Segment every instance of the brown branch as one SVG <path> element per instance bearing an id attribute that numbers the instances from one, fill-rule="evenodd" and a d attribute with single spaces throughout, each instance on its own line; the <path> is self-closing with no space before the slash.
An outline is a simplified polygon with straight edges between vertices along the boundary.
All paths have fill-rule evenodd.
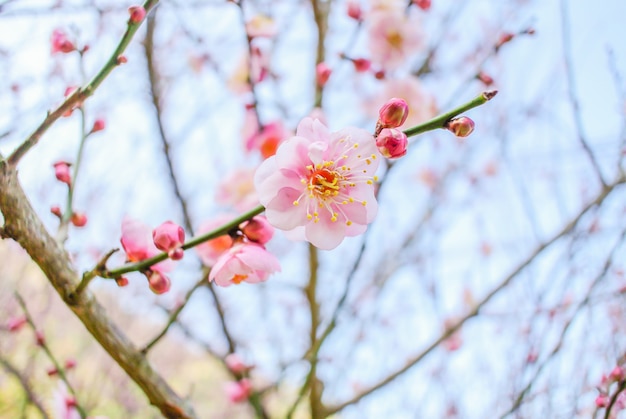
<path id="1" fill-rule="evenodd" d="M 620 185 L 626 183 L 626 178 L 620 177 L 614 182 L 602 189 L 596 198 L 585 206 L 578 214 L 550 239 L 537 246 L 531 254 L 522 262 L 480 301 L 476 303 L 475 307 L 421 352 L 408 360 L 405 365 L 389 375 L 377 383 L 369 387 L 345 402 L 332 406 L 327 407 L 326 414 L 331 415 L 340 411 L 346 407 L 356 403 L 365 397 L 388 384 L 406 372 L 418 363 L 434 350 L 441 343 L 464 325 L 470 319 L 477 316 L 482 308 L 496 295 L 505 288 L 528 266 L 548 247 L 572 231 L 578 223 L 581 218 L 591 209 L 601 204 L 614 189 Z"/>
<path id="2" fill-rule="evenodd" d="M 152 404 L 158 408 L 166 418 L 196 418 L 193 409 L 173 391 L 160 375 L 153 369 L 146 359 L 134 346 L 131 342 L 108 318 L 104 309 L 88 290 L 78 294 L 73 292 L 81 278 L 73 267 L 69 255 L 61 245 L 49 234 L 31 206 L 18 180 L 16 169 L 5 162 L 0 162 L 0 209 L 5 219 L 4 234 L 19 243 L 41 269 L 62 299 L 80 320 L 91 334 L 128 375 L 144 392 Z"/>

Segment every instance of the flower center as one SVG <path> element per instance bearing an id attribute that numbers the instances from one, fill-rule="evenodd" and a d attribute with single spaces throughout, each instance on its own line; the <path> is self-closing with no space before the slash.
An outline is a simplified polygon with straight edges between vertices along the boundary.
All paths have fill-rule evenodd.
<path id="1" fill-rule="evenodd" d="M 330 170 L 325 166 L 329 163 L 325 163 L 321 168 L 309 169 L 313 171 L 309 175 L 309 190 L 320 198 L 323 199 L 328 196 L 335 196 L 339 194 L 340 187 L 339 182 L 344 178 L 335 170 Z"/>
<path id="2" fill-rule="evenodd" d="M 232 281 L 235 284 L 239 284 L 242 282 L 246 279 L 247 279 L 248 275 L 243 275 L 237 274 L 233 276 Z"/>

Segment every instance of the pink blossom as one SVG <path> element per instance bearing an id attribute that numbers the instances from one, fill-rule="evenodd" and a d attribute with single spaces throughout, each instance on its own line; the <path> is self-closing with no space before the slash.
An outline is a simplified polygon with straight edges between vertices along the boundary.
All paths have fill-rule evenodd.
<path id="1" fill-rule="evenodd" d="M 283 140 L 290 136 L 290 133 L 279 120 L 266 125 L 261 129 L 257 131 L 246 140 L 246 151 L 259 150 L 263 158 L 265 159 L 275 154 L 278 147 Z"/>
<path id="2" fill-rule="evenodd" d="M 266 208 L 266 217 L 273 226 L 305 240 L 322 249 L 332 249 L 338 246 L 346 236 L 353 236 L 363 233 L 376 214 L 377 208 L 374 183 L 380 155 L 377 150 L 374 138 L 366 131 L 358 128 L 348 128 L 332 133 L 318 120 L 304 118 L 298 126 L 296 136 L 290 138 L 281 145 L 276 154 L 263 162 L 256 173 L 255 182 L 260 201 Z"/>
<path id="3" fill-rule="evenodd" d="M 75 45 L 70 41 L 65 32 L 61 29 L 55 29 L 51 36 L 51 51 L 53 54 L 58 53 L 70 53 L 76 49 Z"/>
<path id="4" fill-rule="evenodd" d="M 241 226 L 241 230 L 248 240 L 263 245 L 267 243 L 272 237 L 274 233 L 274 227 L 269 223 L 265 217 L 261 216 L 257 216 L 246 222 Z"/>
<path id="5" fill-rule="evenodd" d="M 387 158 L 398 158 L 403 156 L 407 153 L 408 141 L 406 134 L 398 129 L 392 128 L 385 128 L 380 133 L 376 139 L 376 144 L 380 153 Z"/>
<path id="6" fill-rule="evenodd" d="M 25 316 L 20 316 L 18 317 L 13 317 L 9 318 L 7 326 L 9 331 L 11 332 L 15 332 L 21 329 L 27 322 L 27 320 Z"/>
<path id="7" fill-rule="evenodd" d="M 220 256 L 209 274 L 209 280 L 221 286 L 229 286 L 233 284 L 238 284 L 242 282 L 256 283 L 265 281 L 271 273 L 280 271 L 280 264 L 276 257 L 267 251 L 263 246 L 252 243 L 238 243 Z"/>
<path id="8" fill-rule="evenodd" d="M 156 247 L 160 250 L 168 253 L 169 257 L 176 260 L 182 258 L 182 252 L 178 252 L 185 241 L 185 232 L 182 227 L 170 221 L 166 221 L 160 225 L 160 226 L 153 230 L 153 240 Z"/>
<path id="9" fill-rule="evenodd" d="M 59 181 L 68 185 L 68 187 L 71 183 L 70 163 L 63 161 L 59 161 L 54 164 L 55 176 Z"/>
<path id="10" fill-rule="evenodd" d="M 229 370 L 236 374 L 241 374 L 247 371 L 250 368 L 243 361 L 240 356 L 235 353 L 231 353 L 225 357 L 225 363 Z"/>
<path id="11" fill-rule="evenodd" d="M 254 174 L 257 168 L 246 168 L 244 169 L 238 169 L 234 171 L 221 180 L 220 184 L 218 185 L 215 197 L 216 201 L 222 204 L 229 205 L 241 212 L 247 211 L 259 205 L 259 201 L 254 186 Z"/>
<path id="12" fill-rule="evenodd" d="M 234 241 L 227 233 L 214 239 L 205 242 L 195 247 L 198 254 L 204 265 L 209 266 L 214 266 L 219 257 L 233 246 Z M 207 233 L 221 226 L 227 222 L 231 221 L 234 217 L 233 215 L 222 214 L 214 219 L 204 223 L 199 227 L 198 232 L 199 235 Z"/>
<path id="13" fill-rule="evenodd" d="M 608 395 L 604 394 L 599 394 L 595 400 L 595 403 L 598 408 L 602 408 L 608 406 L 610 399 Z"/>
<path id="14" fill-rule="evenodd" d="M 372 61 L 386 69 L 391 69 L 399 67 L 418 52 L 422 47 L 422 35 L 419 29 L 420 25 L 415 22 L 410 20 L 401 10 L 380 10 L 371 14 L 367 22 L 369 22 L 369 32 L 368 30 L 370 52 Z"/>
<path id="15" fill-rule="evenodd" d="M 92 128 L 91 133 L 93 133 L 104 130 L 105 128 L 105 120 L 101 118 L 99 118 L 95 120 Z"/>
<path id="16" fill-rule="evenodd" d="M 154 256 L 160 253 L 153 241 L 152 230 L 149 226 L 139 221 L 126 216 L 122 223 L 122 232 L 121 243 L 129 262 L 138 262 Z M 173 266 L 170 260 L 166 260 L 153 266 L 152 269 L 157 269 L 164 272 L 171 270 Z"/>
<path id="17" fill-rule="evenodd" d="M 252 386 L 249 380 L 244 377 L 242 380 L 236 381 L 227 382 L 224 387 L 225 393 L 229 400 L 233 403 L 239 403 L 247 400 L 252 392 Z"/>

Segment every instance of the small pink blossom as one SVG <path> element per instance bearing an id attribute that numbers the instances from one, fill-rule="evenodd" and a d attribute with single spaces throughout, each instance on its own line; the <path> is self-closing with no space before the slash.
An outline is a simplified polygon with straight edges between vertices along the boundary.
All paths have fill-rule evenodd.
<path id="1" fill-rule="evenodd" d="M 357 0 L 348 0 L 347 5 L 347 15 L 351 18 L 355 20 L 360 21 L 362 18 L 363 13 L 360 4 Z"/>
<path id="2" fill-rule="evenodd" d="M 272 237 L 274 233 L 274 228 L 267 220 L 264 216 L 256 216 L 242 225 L 241 230 L 248 240 L 257 243 L 261 245 L 265 245 Z"/>
<path id="3" fill-rule="evenodd" d="M 431 7 L 431 0 L 413 0 L 413 4 L 414 4 L 420 8 L 425 11 L 428 11 Z"/>
<path id="4" fill-rule="evenodd" d="M 409 112 L 408 105 L 404 99 L 395 97 L 388 100 L 379 110 L 379 123 L 384 128 L 397 128 L 404 124 L 408 116 Z"/>
<path id="5" fill-rule="evenodd" d="M 152 232 L 154 244 L 155 244 L 156 248 L 162 251 L 167 252 L 169 257 L 175 260 L 182 258 L 182 253 L 180 247 L 184 244 L 185 238 L 185 232 L 182 227 L 170 221 L 167 221 L 163 223 Z"/>
<path id="6" fill-rule="evenodd" d="M 51 50 L 52 54 L 59 53 L 69 53 L 77 49 L 75 46 L 69 39 L 66 33 L 61 29 L 55 29 L 51 36 Z"/>
<path id="7" fill-rule="evenodd" d="M 332 72 L 331 68 L 324 62 L 320 62 L 316 67 L 316 81 L 318 85 L 318 86 L 322 87 L 326 84 L 330 77 Z"/>
<path id="8" fill-rule="evenodd" d="M 200 258 L 204 265 L 209 266 L 214 266 L 219 257 L 226 252 L 233 246 L 234 241 L 227 233 L 214 239 L 206 241 L 195 247 L 196 250 Z M 223 214 L 210 221 L 204 223 L 199 227 L 198 232 L 199 235 L 205 234 L 221 226 L 227 222 L 231 221 L 234 217 L 233 215 Z"/>
<path id="9" fill-rule="evenodd" d="M 238 243 L 220 256 L 209 274 L 209 281 L 213 281 L 220 286 L 229 286 L 233 284 L 240 284 L 241 282 L 256 283 L 265 281 L 271 273 L 280 271 L 280 265 L 278 259 L 266 250 L 263 246 L 252 243 Z"/>
<path id="10" fill-rule="evenodd" d="M 238 211 L 243 212 L 250 210 L 260 204 L 254 186 L 254 174 L 257 168 L 245 168 L 243 169 L 237 169 L 222 179 L 218 185 L 215 197 L 216 201 L 221 204 L 229 205 Z"/>
<path id="11" fill-rule="evenodd" d="M 356 59 L 352 59 L 352 61 L 354 65 L 356 71 L 361 73 L 369 71 L 371 67 L 371 61 L 367 59 L 362 58 L 358 58 Z"/>
<path id="12" fill-rule="evenodd" d="M 618 382 L 623 380 L 625 375 L 624 372 L 623 368 L 618 365 L 613 369 L 609 375 L 609 379 L 615 382 Z"/>
<path id="13" fill-rule="evenodd" d="M 409 127 L 417 125 L 426 121 L 434 117 L 437 113 L 437 107 L 433 96 L 425 89 L 417 78 L 410 76 L 398 79 L 387 79 L 382 82 L 382 88 L 379 93 L 366 102 L 366 112 L 373 117 L 378 118 L 380 109 L 380 103 L 383 103 L 391 97 L 395 97 L 404 99 L 409 109 L 407 119 L 403 125 Z"/>
<path id="14" fill-rule="evenodd" d="M 257 131 L 246 140 L 246 151 L 259 150 L 263 158 L 265 159 L 275 154 L 277 149 L 281 142 L 285 140 L 291 134 L 280 121 L 275 121 L 266 125 L 261 129 Z"/>
<path id="15" fill-rule="evenodd" d="M 296 136 L 290 138 L 281 145 L 276 154 L 263 162 L 256 173 L 255 182 L 260 201 L 266 208 L 266 217 L 273 226 L 305 240 L 322 249 L 328 250 L 337 247 L 346 236 L 353 236 L 363 233 L 376 214 L 377 208 L 374 183 L 380 155 L 377 150 L 374 138 L 367 131 L 356 128 L 348 128 L 332 133 L 318 120 L 304 118 L 298 126 Z"/>
<path id="16" fill-rule="evenodd" d="M 447 123 L 445 128 L 451 132 L 456 136 L 461 138 L 469 136 L 474 130 L 475 125 L 473 120 L 464 116 L 460 116 L 462 117 L 455 118 L 451 120 Z"/>
<path id="17" fill-rule="evenodd" d="M 376 144 L 380 153 L 385 157 L 390 158 L 398 158 L 403 156 L 407 153 L 408 139 L 405 133 L 395 128 L 384 128 L 376 138 Z"/>
<path id="18" fill-rule="evenodd" d="M 399 67 L 416 54 L 421 49 L 423 44 L 420 29 L 420 25 L 415 22 L 410 20 L 401 10 L 380 10 L 371 14 L 367 21 L 369 24 L 369 44 L 372 61 L 386 69 L 391 69 Z"/>
<path id="19" fill-rule="evenodd" d="M 126 216 L 122 223 L 122 232 L 121 243 L 127 257 L 127 261 L 132 262 L 138 262 L 154 256 L 160 253 L 153 241 L 152 230 L 149 226 L 139 221 Z M 151 268 L 165 272 L 170 271 L 173 265 L 170 260 L 166 260 L 155 265 Z"/>
<path id="20" fill-rule="evenodd" d="M 233 403 L 239 403 L 244 401 L 248 399 L 252 392 L 252 386 L 249 380 L 244 377 L 242 380 L 236 381 L 227 382 L 224 387 L 225 392 L 228 399 Z"/>
<path id="21" fill-rule="evenodd" d="M 137 24 L 143 21 L 146 15 L 146 11 L 144 7 L 139 5 L 135 5 L 137 6 L 133 6 L 129 7 L 128 11 L 130 16 L 129 21 L 132 23 Z"/>
<path id="22" fill-rule="evenodd" d="M 71 164 L 67 162 L 63 161 L 59 161 L 54 164 L 55 176 L 59 181 L 68 185 L 71 185 L 71 177 L 70 168 Z"/>
<path id="23" fill-rule="evenodd" d="M 595 403 L 598 408 L 603 408 L 609 405 L 610 399 L 608 395 L 604 394 L 599 394 L 595 400 Z"/>

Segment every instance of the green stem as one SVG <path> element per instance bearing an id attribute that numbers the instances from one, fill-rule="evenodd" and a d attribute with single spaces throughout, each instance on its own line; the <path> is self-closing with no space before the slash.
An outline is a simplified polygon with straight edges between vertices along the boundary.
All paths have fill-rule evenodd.
<path id="1" fill-rule="evenodd" d="M 77 90 L 66 98 L 64 102 L 51 112 L 49 112 L 44 120 L 26 140 L 8 157 L 7 161 L 10 166 L 15 166 L 20 160 L 31 148 L 37 144 L 43 135 L 57 119 L 59 119 L 65 112 L 74 108 L 77 104 L 82 103 L 95 92 L 95 91 L 111 72 L 115 68 L 119 65 L 118 59 L 123 53 L 131 41 L 134 35 L 141 25 L 141 22 L 135 23 L 129 21 L 127 28 L 117 47 L 106 63 L 87 85 Z M 143 5 L 147 13 L 158 3 L 158 0 L 146 0 Z"/>
<path id="2" fill-rule="evenodd" d="M 497 93 L 497 91 L 487 91 L 482 93 L 472 100 L 448 112 L 438 116 L 424 123 L 405 130 L 404 133 L 409 137 L 415 136 L 425 132 L 446 127 L 447 123 L 453 118 L 476 107 L 480 106 L 492 99 Z"/>
<path id="3" fill-rule="evenodd" d="M 265 211 L 264 206 L 258 206 L 216 229 L 193 238 L 180 247 L 185 251 L 207 241 L 226 234 L 237 227 L 242 223 Z M 96 275 L 106 278 L 116 278 L 126 273 L 145 270 L 151 266 L 168 258 L 168 254 L 164 252 L 157 255 L 139 262 L 128 264 L 112 270 L 104 271 L 100 271 L 96 268 Z M 84 275 L 90 275 L 89 272 Z"/>

